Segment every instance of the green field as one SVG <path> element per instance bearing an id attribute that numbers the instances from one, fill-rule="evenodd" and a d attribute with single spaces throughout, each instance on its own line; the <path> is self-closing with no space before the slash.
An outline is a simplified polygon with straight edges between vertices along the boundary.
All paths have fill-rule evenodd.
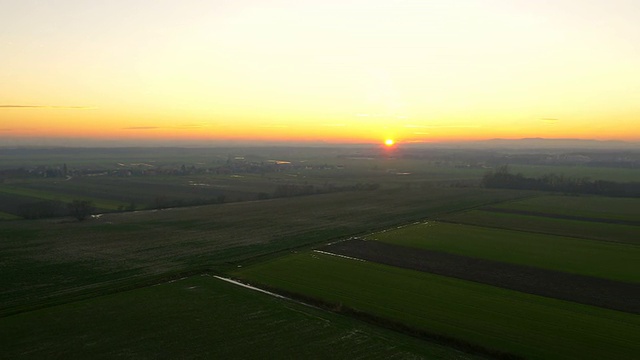
<path id="1" fill-rule="evenodd" d="M 160 355 L 172 359 L 209 358 L 231 359 L 268 357 L 282 359 L 303 358 L 440 359 L 472 359 L 473 357 L 455 350 L 363 324 L 345 317 L 294 303 L 230 284 L 209 276 L 196 276 L 177 281 L 48 308 L 3 318 L 0 322 L 0 336 L 3 344 L 2 357 L 9 359 L 80 358 L 156 358 Z"/>
<path id="2" fill-rule="evenodd" d="M 527 177 L 539 177 L 550 173 L 562 175 L 568 178 L 575 178 L 579 179 L 588 178 L 592 180 L 602 180 L 620 182 L 640 182 L 640 174 L 637 169 L 631 168 L 599 167 L 579 165 L 567 166 L 523 165 L 514 164 L 509 166 L 511 173 L 521 173 Z"/>
<path id="3" fill-rule="evenodd" d="M 625 313 L 536 296 L 460 280 L 367 262 L 363 262 L 310 252 L 280 258 L 235 271 L 234 275 L 247 281 L 313 297 L 404 323 L 416 328 L 442 334 L 483 346 L 524 356 L 531 359 L 600 359 L 605 358 L 632 359 L 639 351 L 640 318 Z"/>
<path id="4" fill-rule="evenodd" d="M 0 213 L 0 220 L 14 220 L 21 219 L 17 216 L 9 213 L 1 212 Z"/>
<path id="5" fill-rule="evenodd" d="M 23 187 L 4 185 L 0 185 L 0 195 L 5 194 L 27 198 L 24 202 L 43 200 L 50 200 L 68 202 L 78 199 L 78 196 L 70 195 L 63 192 L 56 191 L 54 192 Z M 96 208 L 107 210 L 116 210 L 122 203 L 112 200 L 95 197 L 95 194 L 87 194 L 91 196 L 82 196 L 82 200 L 91 200 Z"/>
<path id="6" fill-rule="evenodd" d="M 640 247 L 631 244 L 613 243 L 559 236 L 449 223 L 427 222 L 371 234 L 366 238 L 400 245 L 440 251 L 462 255 L 573 273 L 629 282 L 640 282 Z"/>
<path id="7" fill-rule="evenodd" d="M 495 206 L 495 208 L 528 211 L 553 215 L 564 215 L 602 219 L 624 220 L 633 221 L 639 221 L 640 207 L 640 201 L 635 198 L 618 198 L 598 196 L 572 196 L 550 195 L 546 196 L 533 197 L 516 201 L 503 203 Z"/>
<path id="8" fill-rule="evenodd" d="M 477 210 L 473 210 L 444 216 L 440 219 L 452 222 L 487 227 L 492 227 L 524 231 L 528 232 L 552 234 L 596 240 L 626 243 L 640 245 L 640 226 L 563 219 L 543 216 L 538 216 Z"/>
<path id="9" fill-rule="evenodd" d="M 246 175 L 233 177 L 232 175 L 194 176 L 115 177 L 111 176 L 79 177 L 67 180 L 55 179 L 33 179 L 13 181 L 9 184 L 0 184 L 0 199 L 16 203 L 13 207 L 3 206 L 8 210 L 18 211 L 20 204 L 27 204 L 44 200 L 55 200 L 70 202 L 75 199 L 91 199 L 95 206 L 102 210 L 116 210 L 132 205 L 138 209 L 199 204 L 256 200 L 259 193 L 272 194 L 276 186 L 274 180 L 259 177 L 259 175 Z M 16 199 L 8 199 L 11 195 Z"/>

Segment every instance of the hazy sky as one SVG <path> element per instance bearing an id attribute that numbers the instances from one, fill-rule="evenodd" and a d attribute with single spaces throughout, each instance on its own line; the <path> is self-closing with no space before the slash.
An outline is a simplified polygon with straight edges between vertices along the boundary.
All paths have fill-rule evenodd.
<path id="1" fill-rule="evenodd" d="M 390 137 L 402 142 L 531 137 L 640 140 L 640 0 L 521 0 L 321 1 L 109 0 L 0 0 L 0 138 L 51 137 L 302 140 L 338 142 L 377 141 Z"/>

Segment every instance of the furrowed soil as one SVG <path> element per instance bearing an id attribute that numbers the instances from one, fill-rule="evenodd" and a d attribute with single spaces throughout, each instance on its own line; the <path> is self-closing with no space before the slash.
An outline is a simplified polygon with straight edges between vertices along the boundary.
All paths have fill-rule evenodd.
<path id="1" fill-rule="evenodd" d="M 478 282 L 513 290 L 636 314 L 640 314 L 640 299 L 637 295 L 640 291 L 640 284 L 622 282 L 501 262 L 481 259 L 435 251 L 405 247 L 374 241 L 353 239 L 323 246 L 319 250 L 340 255 L 393 266 Z"/>

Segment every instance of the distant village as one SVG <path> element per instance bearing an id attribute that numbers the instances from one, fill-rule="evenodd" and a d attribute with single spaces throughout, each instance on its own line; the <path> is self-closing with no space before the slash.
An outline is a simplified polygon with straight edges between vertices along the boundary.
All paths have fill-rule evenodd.
<path id="1" fill-rule="evenodd" d="M 112 176 L 119 177 L 142 176 L 155 176 L 166 175 L 175 176 L 201 174 L 261 174 L 281 172 L 293 170 L 332 169 L 343 168 L 343 165 L 326 165 L 297 164 L 284 160 L 248 161 L 243 157 L 230 157 L 225 163 L 217 166 L 202 166 L 188 165 L 172 166 L 164 164 L 160 165 L 145 163 L 116 163 L 112 169 L 86 167 L 69 167 L 66 163 L 59 166 L 41 165 L 28 168 L 0 169 L 0 180 L 15 178 L 61 178 L 95 176 Z"/>

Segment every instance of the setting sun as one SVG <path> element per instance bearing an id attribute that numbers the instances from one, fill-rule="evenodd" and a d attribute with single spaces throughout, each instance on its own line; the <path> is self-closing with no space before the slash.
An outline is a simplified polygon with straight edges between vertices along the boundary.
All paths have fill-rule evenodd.
<path id="1" fill-rule="evenodd" d="M 388 146 L 393 146 L 395 143 L 393 139 L 386 139 L 384 142 L 385 145 Z"/>

